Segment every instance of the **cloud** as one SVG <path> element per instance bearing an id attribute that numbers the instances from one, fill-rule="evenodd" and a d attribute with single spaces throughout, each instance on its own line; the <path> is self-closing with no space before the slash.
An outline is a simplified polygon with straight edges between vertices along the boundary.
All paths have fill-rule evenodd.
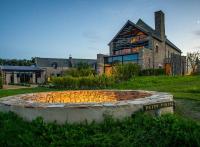
<path id="1" fill-rule="evenodd" d="M 199 45 L 191 47 L 191 50 L 197 52 L 195 51 L 200 51 L 200 45 L 198 46 Z"/>
<path id="2" fill-rule="evenodd" d="M 195 35 L 200 36 L 200 30 L 197 30 L 195 31 L 194 32 Z"/>

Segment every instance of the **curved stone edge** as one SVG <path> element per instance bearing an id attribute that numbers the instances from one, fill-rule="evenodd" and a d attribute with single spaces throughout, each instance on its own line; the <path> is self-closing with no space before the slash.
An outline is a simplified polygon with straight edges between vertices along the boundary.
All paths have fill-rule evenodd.
<path id="1" fill-rule="evenodd" d="M 44 104 L 38 106 L 36 102 L 35 105 L 28 105 L 25 107 L 22 105 L 13 105 L 5 103 L 1 103 L 4 101 L 11 100 L 15 96 L 6 97 L 0 100 L 0 111 L 2 111 L 6 112 L 11 111 L 17 114 L 23 118 L 28 121 L 32 121 L 38 117 L 43 117 L 44 121 L 47 122 L 52 122 L 57 121 L 58 124 L 63 124 L 67 121 L 69 123 L 79 123 L 84 121 L 87 120 L 87 122 L 92 122 L 94 119 L 97 123 L 103 121 L 105 113 L 107 115 L 111 115 L 113 118 L 118 119 L 123 119 L 124 117 L 128 117 L 132 115 L 134 113 L 138 111 L 143 110 L 143 106 L 146 105 L 159 103 L 166 102 L 172 102 L 174 97 L 170 94 L 162 92 L 149 91 L 139 90 L 128 90 L 131 91 L 136 91 L 147 92 L 153 94 L 153 95 L 148 97 L 136 99 L 135 100 L 121 101 L 113 104 L 111 103 L 100 103 L 80 104 L 82 103 L 76 104 L 52 104 L 48 105 Z M 173 113 L 173 107 L 166 107 L 164 108 L 160 108 L 156 110 L 152 110 L 154 111 L 150 113 L 158 113 L 158 115 L 161 115 L 165 113 Z M 119 91 L 129 91 L 127 90 L 116 90 Z M 23 95 L 16 95 L 18 96 L 18 98 Z"/>
<path id="2" fill-rule="evenodd" d="M 4 97 L 0 99 L 0 104 L 2 104 L 10 106 L 10 105 L 15 106 L 28 107 L 32 107 L 36 108 L 36 107 L 40 108 L 40 107 L 44 108 L 53 107 L 88 107 L 105 106 L 109 107 L 125 105 L 130 104 L 136 104 L 140 103 L 144 104 L 148 104 L 152 102 L 160 102 L 157 100 L 163 100 L 161 101 L 169 100 L 173 100 L 173 96 L 171 94 L 163 92 L 150 91 L 140 90 L 105 90 L 108 91 L 125 91 L 125 92 L 129 91 L 134 92 L 134 91 L 138 92 L 149 93 L 153 95 L 142 98 L 139 98 L 131 100 L 127 100 L 114 102 L 93 103 L 41 103 L 33 101 L 27 101 L 20 98 L 21 97 L 25 96 L 30 95 L 30 96 L 36 94 L 36 93 L 21 94 L 12 96 Z M 42 93 L 50 93 L 48 92 L 39 92 Z M 61 91 L 53 91 L 56 92 L 63 92 Z M 97 90 L 100 91 L 106 91 L 104 90 Z"/>

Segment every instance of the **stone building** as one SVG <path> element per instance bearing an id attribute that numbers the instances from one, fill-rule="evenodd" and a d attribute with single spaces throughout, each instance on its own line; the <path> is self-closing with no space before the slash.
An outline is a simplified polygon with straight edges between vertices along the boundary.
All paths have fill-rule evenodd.
<path id="1" fill-rule="evenodd" d="M 61 76 L 65 70 L 75 67 L 79 63 L 86 63 L 96 70 L 96 60 L 92 59 L 75 59 L 71 57 L 68 58 L 70 59 L 54 58 L 42 58 L 36 57 L 35 60 L 35 65 L 33 66 L 0 66 L 0 71 L 2 76 L 3 82 L 3 84 L 18 84 L 22 83 L 37 84 L 41 84 L 45 82 L 49 77 L 54 76 Z"/>
<path id="2" fill-rule="evenodd" d="M 180 74 L 184 73 L 185 68 L 184 67 L 181 55 L 181 50 L 170 41 L 167 37 L 165 33 L 165 14 L 161 11 L 157 11 L 155 14 L 155 30 L 148 25 L 140 18 L 136 24 L 128 20 L 118 33 L 114 37 L 109 44 L 109 56 L 101 54 L 97 54 L 97 70 L 99 74 L 103 73 L 110 74 L 112 68 L 115 63 L 122 63 L 122 64 L 130 62 L 139 64 L 142 69 L 154 68 L 152 69 L 160 68 L 164 68 L 167 75 L 171 75 Z"/>
<path id="3" fill-rule="evenodd" d="M 17 84 L 24 83 L 35 84 L 39 84 L 44 83 L 45 79 L 45 71 L 40 68 L 32 66 L 0 66 L 0 70 L 3 80 L 3 84 Z"/>
<path id="4" fill-rule="evenodd" d="M 86 63 L 92 67 L 92 68 L 96 69 L 96 60 L 94 59 L 80 59 L 69 57 L 69 59 L 59 58 L 44 58 L 36 57 L 35 59 L 35 63 L 36 67 L 42 68 L 42 69 L 46 71 L 46 78 L 48 78 L 52 76 L 61 76 L 64 72 L 66 70 L 70 68 L 77 67 L 75 66 L 79 63 Z"/>

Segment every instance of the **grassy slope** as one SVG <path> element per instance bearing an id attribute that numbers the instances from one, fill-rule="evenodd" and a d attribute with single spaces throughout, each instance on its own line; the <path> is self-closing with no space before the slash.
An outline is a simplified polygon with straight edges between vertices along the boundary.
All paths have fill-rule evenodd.
<path id="1" fill-rule="evenodd" d="M 177 76 L 173 77 L 165 76 L 155 76 L 157 77 L 152 76 L 150 77 L 138 77 L 129 81 L 118 84 L 114 86 L 114 88 L 121 89 L 140 89 L 151 90 L 156 91 L 169 92 L 173 94 L 175 99 L 185 99 L 196 100 L 200 100 L 200 76 L 183 76 L 185 77 Z"/>
<path id="2" fill-rule="evenodd" d="M 155 77 L 151 76 L 153 77 L 138 77 L 129 81 L 113 86 L 118 89 L 141 89 L 152 90 L 157 91 L 168 92 L 172 93 L 174 97 L 176 102 L 176 106 L 175 113 L 181 116 L 195 120 L 196 120 L 200 121 L 200 76 L 193 76 L 177 77 L 159 76 Z"/>

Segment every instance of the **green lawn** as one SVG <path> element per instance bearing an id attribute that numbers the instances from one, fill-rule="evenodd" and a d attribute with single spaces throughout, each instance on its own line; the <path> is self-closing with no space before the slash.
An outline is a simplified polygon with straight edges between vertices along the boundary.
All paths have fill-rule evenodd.
<path id="1" fill-rule="evenodd" d="M 14 95 L 21 94 L 29 93 L 40 92 L 53 91 L 57 90 L 55 89 L 51 88 L 53 89 L 41 87 L 36 87 L 38 88 L 29 88 L 15 89 L 9 89 L 3 90 L 5 89 L 0 89 L 0 98 L 3 97 Z"/>
<path id="2" fill-rule="evenodd" d="M 118 84 L 115 85 L 114 88 L 119 89 L 139 89 L 144 90 L 142 89 L 149 90 L 164 92 L 168 92 L 173 94 L 175 99 L 185 99 L 196 100 L 200 100 L 200 76 L 176 76 L 172 77 L 168 76 L 150 76 L 146 77 L 136 77 L 136 78 L 129 81 Z"/>

